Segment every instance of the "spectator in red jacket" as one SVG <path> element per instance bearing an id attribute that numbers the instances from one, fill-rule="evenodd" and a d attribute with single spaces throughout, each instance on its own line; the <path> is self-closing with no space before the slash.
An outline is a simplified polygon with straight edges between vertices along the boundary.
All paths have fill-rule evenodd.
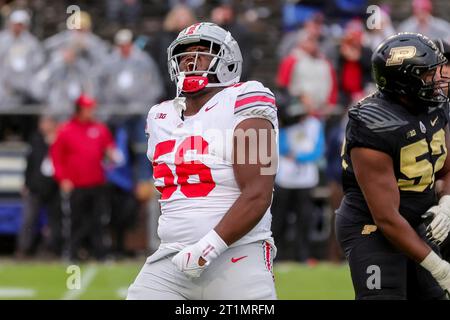
<path id="1" fill-rule="evenodd" d="M 108 214 L 106 203 L 107 203 L 104 187 L 105 182 L 104 165 L 104 159 L 108 158 L 115 162 L 121 161 L 109 129 L 103 124 L 96 121 L 94 116 L 96 101 L 88 96 L 82 95 L 76 101 L 76 110 L 73 118 L 62 124 L 55 141 L 50 151 L 55 170 L 55 177 L 63 194 L 70 196 L 71 222 L 69 247 L 72 260 L 84 259 L 81 248 L 85 243 L 89 244 L 83 249 L 89 254 L 92 247 L 95 258 L 101 259 L 105 253 L 105 247 L 103 243 L 103 229 L 102 222 Z"/>
<path id="2" fill-rule="evenodd" d="M 372 49 L 363 44 L 364 30 L 364 26 L 361 20 L 355 19 L 348 22 L 345 28 L 343 36 L 335 52 L 338 53 L 336 64 L 336 71 L 338 75 L 339 91 L 339 97 L 338 102 L 345 107 L 359 100 L 372 91 L 371 64 Z"/>

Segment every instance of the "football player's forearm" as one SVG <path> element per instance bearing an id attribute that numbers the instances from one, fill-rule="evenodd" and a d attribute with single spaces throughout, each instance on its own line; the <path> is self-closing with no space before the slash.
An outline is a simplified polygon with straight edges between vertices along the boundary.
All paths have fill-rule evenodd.
<path id="1" fill-rule="evenodd" d="M 422 262 L 429 253 L 431 249 L 418 235 L 405 219 L 398 213 L 389 214 L 389 218 L 377 218 L 374 214 L 374 219 L 376 224 L 389 241 L 400 250 L 412 259 L 418 262 Z"/>
<path id="2" fill-rule="evenodd" d="M 439 199 L 445 195 L 450 195 L 450 172 L 448 173 L 436 182 L 437 185 L 436 190 Z"/>
<path id="3" fill-rule="evenodd" d="M 228 246 L 237 241 L 254 228 L 264 215 L 271 202 L 272 192 L 260 192 L 250 191 L 246 192 L 244 191 L 239 197 L 226 214 L 214 229 L 217 233 L 224 241 Z"/>

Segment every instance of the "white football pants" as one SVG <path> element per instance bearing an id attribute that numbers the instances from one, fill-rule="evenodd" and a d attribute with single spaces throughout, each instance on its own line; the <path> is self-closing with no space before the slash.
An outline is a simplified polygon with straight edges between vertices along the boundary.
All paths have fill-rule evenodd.
<path id="1" fill-rule="evenodd" d="M 209 265 L 203 272 L 199 278 L 190 279 L 183 273 L 177 270 L 175 265 L 171 261 L 174 254 L 155 260 L 150 256 L 128 291 L 127 300 L 246 300 L 277 299 L 276 295 L 272 267 L 274 258 L 276 254 L 276 247 L 268 241 L 258 241 L 252 243 L 229 248 Z"/>

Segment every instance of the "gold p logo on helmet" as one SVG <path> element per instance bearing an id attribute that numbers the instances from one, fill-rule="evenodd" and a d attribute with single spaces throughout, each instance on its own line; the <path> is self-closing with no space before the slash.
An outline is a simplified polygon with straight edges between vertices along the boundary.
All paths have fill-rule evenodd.
<path id="1" fill-rule="evenodd" d="M 386 62 L 386 66 L 401 65 L 402 65 L 405 59 L 409 59 L 414 57 L 417 51 L 416 47 L 412 46 L 405 46 L 403 47 L 399 47 L 391 48 L 390 53 L 390 55 Z"/>

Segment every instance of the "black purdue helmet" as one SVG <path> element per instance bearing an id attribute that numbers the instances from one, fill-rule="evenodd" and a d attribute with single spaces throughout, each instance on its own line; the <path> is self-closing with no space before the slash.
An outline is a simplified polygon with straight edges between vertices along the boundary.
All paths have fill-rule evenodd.
<path id="1" fill-rule="evenodd" d="M 441 39 L 434 39 L 433 41 L 436 45 L 438 48 L 449 61 L 450 59 L 450 44 L 447 42 Z"/>
<path id="2" fill-rule="evenodd" d="M 444 79 L 436 83 L 433 76 L 433 81 L 425 83 L 421 78 L 427 71 L 435 69 L 440 65 L 446 64 L 447 60 L 435 44 L 435 43 L 423 35 L 415 33 L 399 33 L 384 40 L 376 49 L 372 56 L 372 68 L 373 76 L 377 86 L 380 91 L 394 97 L 402 96 L 416 104 L 432 106 L 449 100 L 446 94 L 439 88 L 443 87 Z"/>

